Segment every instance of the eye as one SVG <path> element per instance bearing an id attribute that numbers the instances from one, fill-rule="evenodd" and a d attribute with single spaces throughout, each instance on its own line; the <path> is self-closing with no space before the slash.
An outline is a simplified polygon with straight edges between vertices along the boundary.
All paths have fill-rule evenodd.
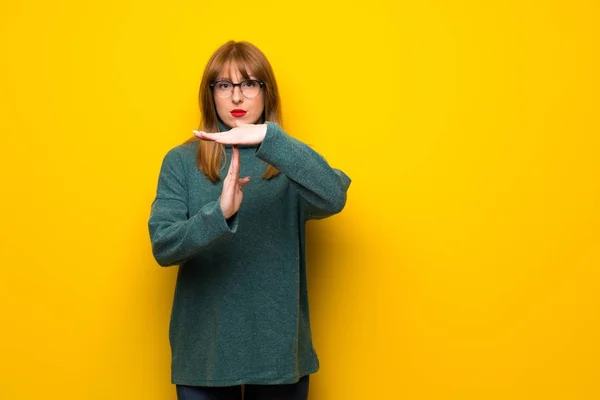
<path id="1" fill-rule="evenodd" d="M 216 85 L 217 89 L 221 90 L 225 90 L 230 88 L 231 86 L 231 82 L 223 81 L 218 81 Z"/>
<path id="2" fill-rule="evenodd" d="M 258 82 L 253 80 L 247 80 L 243 82 L 242 83 L 242 87 L 245 88 L 251 89 L 256 87 L 257 85 L 258 87 Z"/>

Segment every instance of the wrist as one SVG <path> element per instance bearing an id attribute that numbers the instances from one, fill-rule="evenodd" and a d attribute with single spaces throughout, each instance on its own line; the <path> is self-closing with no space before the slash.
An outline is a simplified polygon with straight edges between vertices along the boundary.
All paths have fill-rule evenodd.
<path id="1" fill-rule="evenodd" d="M 227 210 L 226 211 L 226 207 L 224 207 L 222 198 L 220 196 L 219 201 L 219 208 L 225 220 L 229 219 L 231 216 Z"/>

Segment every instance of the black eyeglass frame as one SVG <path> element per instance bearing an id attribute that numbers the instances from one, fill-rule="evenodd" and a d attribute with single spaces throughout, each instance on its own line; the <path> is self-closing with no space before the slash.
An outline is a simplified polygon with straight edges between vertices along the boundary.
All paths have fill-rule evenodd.
<path id="1" fill-rule="evenodd" d="M 226 82 L 232 85 L 232 88 L 231 93 L 227 98 L 231 97 L 233 95 L 235 87 L 238 86 L 240 87 L 240 90 L 243 96 L 249 99 L 256 97 L 256 96 L 252 97 L 248 97 L 245 95 L 241 85 L 245 83 L 246 82 L 255 82 L 259 84 L 261 90 L 265 85 L 263 81 L 255 79 L 246 79 L 238 83 L 235 83 L 231 81 L 227 80 L 220 80 L 213 82 L 212 81 L 209 85 L 214 94 L 214 91 L 215 85 L 221 82 Z"/>

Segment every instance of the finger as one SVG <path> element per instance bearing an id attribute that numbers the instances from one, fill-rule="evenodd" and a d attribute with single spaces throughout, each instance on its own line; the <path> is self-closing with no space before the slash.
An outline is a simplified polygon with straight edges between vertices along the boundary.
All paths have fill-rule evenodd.
<path id="1" fill-rule="evenodd" d="M 228 193 L 230 192 L 231 184 L 231 175 L 228 173 L 223 181 L 222 190 L 222 192 L 223 194 Z"/>
<path id="2" fill-rule="evenodd" d="M 233 199 L 235 195 L 236 189 L 236 185 L 233 183 L 237 181 L 235 181 L 231 172 L 226 175 L 226 176 L 223 182 L 222 191 L 222 196 L 225 200 L 229 201 L 233 201 Z"/>
<path id="3" fill-rule="evenodd" d="M 244 190 L 242 189 L 249 183 L 251 178 L 249 176 L 244 178 L 238 179 L 238 185 L 240 190 Z"/>
<path id="4" fill-rule="evenodd" d="M 199 138 L 204 140 L 215 141 L 220 138 L 220 134 L 214 133 L 209 133 L 202 131 L 198 131 L 194 130 L 193 132 L 195 136 Z"/>
<path id="5" fill-rule="evenodd" d="M 232 151 L 232 156 L 230 162 L 227 175 L 226 178 L 228 178 L 233 175 L 234 171 L 234 155 Z"/>
<path id="6" fill-rule="evenodd" d="M 233 178 L 238 179 L 239 177 L 240 162 L 239 155 L 239 151 L 238 147 L 234 145 L 232 148 L 232 162 L 231 160 L 232 166 L 232 174 Z"/>
<path id="7" fill-rule="evenodd" d="M 230 145 L 238 144 L 239 139 L 235 137 L 237 136 L 232 135 L 232 130 L 227 132 L 211 134 L 203 134 L 203 138 L 206 138 L 206 140 L 210 140 L 221 144 L 232 144 Z"/>

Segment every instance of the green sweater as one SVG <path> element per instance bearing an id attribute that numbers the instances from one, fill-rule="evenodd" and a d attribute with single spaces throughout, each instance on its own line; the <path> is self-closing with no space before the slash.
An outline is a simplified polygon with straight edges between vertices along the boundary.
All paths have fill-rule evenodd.
<path id="1" fill-rule="evenodd" d="M 312 344 L 308 303 L 305 257 L 305 222 L 309 219 L 321 219 L 341 211 L 346 203 L 346 193 L 351 181 L 342 171 L 331 168 L 321 156 L 306 145 L 288 135 L 275 123 L 268 122 L 265 140 L 259 146 L 240 146 L 240 177 L 251 176 L 251 181 L 244 189 L 244 197 L 239 211 L 227 221 L 218 205 L 223 181 L 213 184 L 196 168 L 197 141 L 178 146 L 167 153 L 161 168 L 156 195 L 148 222 L 154 257 L 161 266 L 179 265 L 169 332 L 172 355 L 172 383 L 202 386 L 226 386 L 244 384 L 277 384 L 294 383 L 302 376 L 318 371 L 319 363 Z M 266 168 L 265 162 L 277 168 L 281 174 L 269 180 L 260 179 Z M 226 174 L 231 158 L 231 146 L 226 146 L 226 167 L 221 172 L 221 179 Z"/>

